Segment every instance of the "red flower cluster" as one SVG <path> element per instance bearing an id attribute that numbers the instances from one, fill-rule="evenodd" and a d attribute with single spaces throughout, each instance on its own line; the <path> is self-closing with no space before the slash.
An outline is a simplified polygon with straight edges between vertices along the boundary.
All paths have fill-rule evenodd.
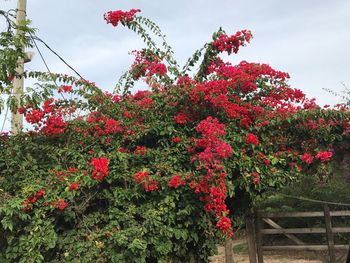
<path id="1" fill-rule="evenodd" d="M 41 130 L 46 134 L 49 135 L 53 135 L 61 133 L 63 133 L 68 125 L 63 119 L 62 116 L 58 115 L 52 115 L 48 117 L 47 118 L 44 124 L 44 125 Z"/>
<path id="2" fill-rule="evenodd" d="M 36 109 L 28 105 L 22 108 L 18 108 L 18 112 L 25 115 L 25 118 L 28 123 L 35 125 L 35 130 L 41 129 L 40 131 L 48 135 L 53 135 L 63 133 L 68 125 L 63 119 L 63 117 L 65 114 L 73 112 L 75 110 L 72 108 L 70 109 L 60 108 L 57 104 L 58 101 L 54 101 L 54 99 L 50 99 L 45 101 L 41 109 Z"/>
<path id="3" fill-rule="evenodd" d="M 150 77 L 156 75 L 160 76 L 160 77 L 164 76 L 167 72 L 167 68 L 166 68 L 165 64 L 161 63 L 161 59 L 157 56 L 153 54 L 148 53 L 144 51 L 132 51 L 135 56 L 135 60 L 132 66 L 131 65 L 131 69 L 134 79 L 140 79 L 140 78 L 145 76 Z"/>
<path id="4" fill-rule="evenodd" d="M 149 172 L 147 171 L 141 171 L 137 172 L 134 176 L 134 181 L 138 183 L 139 183 L 145 180 L 149 179 Z"/>
<path id="5" fill-rule="evenodd" d="M 114 134 L 117 133 L 121 133 L 123 130 L 123 126 L 122 128 L 121 123 L 116 120 L 110 118 L 101 114 L 98 112 L 91 112 L 87 118 L 87 122 L 91 124 L 94 124 L 92 128 L 87 129 L 86 133 L 84 134 L 88 135 L 92 135 L 95 137 Z"/>
<path id="6" fill-rule="evenodd" d="M 307 164 L 311 164 L 313 162 L 313 158 L 309 153 L 305 153 L 301 156 L 301 160 L 305 161 Z"/>
<path id="7" fill-rule="evenodd" d="M 69 176 L 73 174 L 73 175 L 77 173 L 78 171 L 78 169 L 74 167 L 69 167 L 68 171 L 62 172 L 64 171 L 61 171 L 49 170 L 50 173 L 56 173 L 56 176 L 58 180 L 63 181 L 64 179 L 69 177 Z"/>
<path id="8" fill-rule="evenodd" d="M 58 202 L 54 202 L 52 206 L 55 208 L 56 207 L 60 210 L 64 210 L 68 205 L 68 203 L 63 199 L 59 199 Z"/>
<path id="9" fill-rule="evenodd" d="M 230 228 L 230 219 L 225 217 L 229 212 L 225 203 L 227 190 L 225 182 L 226 174 L 223 170 L 222 160 L 231 156 L 232 152 L 231 146 L 228 143 L 218 138 L 226 134 L 224 125 L 222 124 L 215 118 L 208 116 L 206 119 L 201 121 L 197 126 L 197 131 L 202 133 L 203 137 L 198 139 L 196 142 L 196 148 L 204 150 L 191 159 L 194 161 L 199 161 L 197 165 L 197 170 L 205 171 L 205 175 L 200 177 L 195 181 L 189 183 L 190 188 L 194 189 L 196 193 L 200 193 L 205 194 L 199 199 L 205 203 L 205 210 L 214 212 L 220 223 L 218 225 L 228 236 L 232 236 L 232 231 Z"/>
<path id="10" fill-rule="evenodd" d="M 251 133 L 248 133 L 246 137 L 245 138 L 246 143 L 250 144 L 257 145 L 259 144 L 259 140 L 257 136 Z"/>
<path id="11" fill-rule="evenodd" d="M 123 25 L 129 23 L 133 20 L 136 13 L 142 11 L 139 9 L 132 9 L 129 11 L 124 11 L 120 10 L 112 11 L 108 11 L 108 12 L 104 14 L 104 18 L 108 25 L 109 23 L 116 27 L 120 21 Z"/>
<path id="12" fill-rule="evenodd" d="M 44 194 L 45 196 L 45 190 L 42 189 L 38 191 L 34 196 L 30 197 L 29 197 L 24 201 L 22 203 L 24 212 L 25 211 L 27 211 L 31 209 L 30 204 L 34 204 L 38 199 L 39 198 L 43 196 Z"/>
<path id="13" fill-rule="evenodd" d="M 91 177 L 95 180 L 100 181 L 104 180 L 102 179 L 108 175 L 108 159 L 104 157 L 100 157 L 102 158 L 93 158 L 90 163 L 93 167 L 93 171 L 91 175 Z"/>
<path id="14" fill-rule="evenodd" d="M 212 165 L 215 159 L 221 160 L 228 157 L 232 154 L 232 150 L 231 146 L 218 138 L 218 137 L 226 134 L 224 129 L 225 127 L 224 125 L 219 123 L 217 119 L 210 116 L 204 120 L 199 123 L 197 127 L 197 131 L 203 133 L 203 138 L 198 139 L 196 143 L 196 148 L 203 149 L 205 150 L 197 155 L 199 158 L 208 164 Z"/>
<path id="15" fill-rule="evenodd" d="M 79 182 L 74 182 L 76 183 L 72 183 L 69 187 L 69 190 L 73 191 L 74 190 L 78 190 L 79 188 Z"/>
<path id="16" fill-rule="evenodd" d="M 158 182 L 152 179 L 151 179 L 146 182 L 142 182 L 142 184 L 146 192 L 153 191 L 157 189 L 158 189 Z"/>
<path id="17" fill-rule="evenodd" d="M 322 162 L 329 161 L 333 155 L 333 153 L 328 151 L 321 151 L 317 153 L 315 157 L 316 158 L 320 160 Z"/>
<path id="18" fill-rule="evenodd" d="M 252 172 L 251 177 L 252 175 L 252 180 L 253 184 L 257 185 L 260 184 L 260 177 L 259 173 L 255 172 Z"/>
<path id="19" fill-rule="evenodd" d="M 149 63 L 148 61 L 147 65 L 148 64 L 147 70 L 149 71 L 147 75 L 147 76 L 151 76 L 156 75 L 163 76 L 167 73 L 167 69 L 165 65 L 166 64 L 160 63 Z"/>
<path id="20" fill-rule="evenodd" d="M 134 154 L 139 155 L 140 155 L 144 156 L 146 152 L 146 147 L 142 146 L 137 146 L 135 150 L 134 149 Z"/>
<path id="21" fill-rule="evenodd" d="M 152 179 L 150 179 L 150 176 L 148 171 L 138 171 L 134 176 L 134 181 L 137 183 L 141 183 L 144 188 L 146 191 L 146 192 L 150 191 L 154 191 L 154 190 L 158 189 L 158 182 Z"/>
<path id="22" fill-rule="evenodd" d="M 202 133 L 204 137 L 212 138 L 216 138 L 216 137 L 225 135 L 225 128 L 224 124 L 220 124 L 218 120 L 219 119 L 217 119 L 210 116 L 204 120 L 200 122 L 197 127 L 197 131 Z"/>
<path id="23" fill-rule="evenodd" d="M 176 143 L 180 143 L 182 140 L 182 138 L 180 137 L 174 137 L 172 140 L 172 142 Z"/>
<path id="24" fill-rule="evenodd" d="M 154 102 L 151 98 L 151 92 L 146 90 L 142 90 L 137 92 L 132 96 L 130 96 L 131 102 L 132 100 L 133 105 L 137 105 L 144 109 L 146 109 L 150 107 L 150 106 L 154 104 Z"/>
<path id="25" fill-rule="evenodd" d="M 226 51 L 229 56 L 233 51 L 233 53 L 237 53 L 239 49 L 240 46 L 244 46 L 247 42 L 249 43 L 252 36 L 251 32 L 248 30 L 241 30 L 243 31 L 239 31 L 234 35 L 228 36 L 225 34 L 220 35 L 218 39 L 211 44 L 220 52 Z"/>
<path id="26" fill-rule="evenodd" d="M 264 126 L 268 125 L 271 118 L 272 110 L 276 109 L 273 114 L 277 113 L 286 116 L 300 108 L 296 103 L 307 103 L 304 94 L 299 90 L 284 86 L 280 84 L 290 76 L 287 73 L 276 71 L 266 64 L 249 63 L 244 61 L 236 66 L 224 62 L 218 58 L 209 67 L 207 74 L 215 74 L 216 78 L 197 83 L 192 81 L 188 86 L 180 85 L 178 87 L 181 91 L 189 93 L 191 102 L 196 105 L 207 105 L 215 111 L 220 110 L 226 113 L 228 119 L 235 119 L 239 120 L 239 125 L 244 128 L 256 126 Z M 274 87 L 274 91 L 267 94 L 261 92 L 257 89 L 257 85 L 261 79 L 269 79 Z M 186 112 L 186 114 L 182 113 L 175 117 L 175 121 L 180 124 L 186 124 L 195 114 L 191 109 L 187 111 L 185 107 L 181 112 Z M 254 98 L 254 103 L 248 103 L 244 98 L 246 93 L 248 97 Z"/>
<path id="27" fill-rule="evenodd" d="M 178 175 L 176 175 L 172 177 L 169 182 L 169 187 L 177 189 L 175 188 L 178 188 L 180 186 L 185 184 L 185 180 L 182 180 L 180 176 Z"/>
<path id="28" fill-rule="evenodd" d="M 268 159 L 266 159 L 266 156 L 264 154 L 260 153 L 257 154 L 258 157 L 262 162 L 263 163 L 266 165 L 270 165 L 271 163 L 272 162 Z"/>
<path id="29" fill-rule="evenodd" d="M 220 218 L 216 225 L 216 227 L 225 233 L 226 233 L 227 236 L 230 237 L 233 235 L 232 229 L 231 220 L 225 216 L 224 216 Z"/>
<path id="30" fill-rule="evenodd" d="M 177 124 L 184 124 L 188 123 L 192 121 L 191 117 L 187 114 L 183 113 L 179 112 L 181 113 L 178 113 L 176 117 L 174 119 Z"/>
<path id="31" fill-rule="evenodd" d="M 68 93 L 69 93 L 73 91 L 73 90 L 72 86 L 68 85 L 63 85 L 58 89 L 58 93 L 63 93 L 61 92 Z"/>

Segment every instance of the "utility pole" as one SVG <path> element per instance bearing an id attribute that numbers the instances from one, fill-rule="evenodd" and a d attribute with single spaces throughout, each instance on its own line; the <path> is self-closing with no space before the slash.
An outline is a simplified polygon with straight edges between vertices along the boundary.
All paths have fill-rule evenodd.
<path id="1" fill-rule="evenodd" d="M 22 77 L 15 77 L 14 80 L 13 94 L 16 99 L 17 103 L 16 108 L 19 107 L 20 98 L 23 93 L 24 81 L 24 77 L 23 79 L 22 75 L 24 71 L 24 61 L 23 57 L 18 59 L 17 74 Z M 11 122 L 11 130 L 13 134 L 17 134 L 18 133 L 22 130 L 23 124 L 23 116 L 17 112 L 17 110 L 13 112 L 12 111 Z M 19 25 L 25 20 L 26 16 L 26 7 L 27 1 L 25 0 L 18 0 L 17 4 L 16 17 L 16 23 L 17 27 Z M 23 33 L 22 31 L 17 28 L 16 31 L 16 37 L 20 37 Z M 24 45 L 23 47 L 23 53 L 24 51 Z"/>

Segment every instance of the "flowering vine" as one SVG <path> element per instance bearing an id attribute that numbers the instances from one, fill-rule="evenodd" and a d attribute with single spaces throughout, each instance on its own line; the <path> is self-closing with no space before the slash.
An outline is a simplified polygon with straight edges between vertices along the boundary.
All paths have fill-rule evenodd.
<path id="1" fill-rule="evenodd" d="M 54 91 L 64 96 L 68 94 L 72 99 L 47 98 L 38 105 L 25 104 L 18 110 L 35 129 L 16 136 L 0 135 L 0 179 L 0 187 L 10 196 L 3 207 L 12 211 L 4 213 L 0 206 L 0 222 L 12 221 L 16 228 L 5 233 L 12 237 L 16 235 L 26 238 L 32 232 L 41 242 L 31 245 L 31 252 L 16 238 L 0 242 L 6 246 L 20 247 L 26 252 L 8 254 L 8 258 L 18 263 L 22 258 L 31 258 L 33 249 L 48 262 L 56 255 L 60 255 L 62 262 L 72 262 L 78 257 L 85 262 L 133 262 L 137 259 L 157 259 L 187 262 L 189 251 L 199 258 L 212 254 L 217 238 L 232 237 L 236 224 L 235 214 L 247 212 L 253 199 L 271 187 L 279 188 L 299 178 L 303 173 L 326 176 L 328 164 L 349 139 L 350 129 L 348 109 L 342 106 L 338 109 L 318 106 L 314 99 L 308 99 L 303 92 L 288 85 L 289 75 L 268 65 L 243 61 L 234 65 L 219 58 L 221 53 L 235 54 L 252 39 L 251 31 L 243 30 L 229 36 L 222 30 L 214 33 L 213 40 L 194 53 L 182 71 L 175 62 L 160 30 L 153 22 L 136 15 L 141 10 L 133 9 L 129 11 L 108 11 L 103 18 L 113 26 L 122 25 L 139 33 L 146 42 L 147 48 L 133 52 L 135 61 L 124 75 L 123 92 L 113 94 L 101 90 L 91 82 L 63 75 L 36 73 L 32 75 L 63 82 Z M 141 80 L 147 84 L 148 89 L 130 92 L 134 82 Z M 149 33 L 162 39 L 165 49 L 157 48 Z M 243 208 L 233 205 L 243 201 L 239 199 L 242 191 L 248 198 Z M 55 241 L 46 249 L 46 236 Z M 198 71 L 191 75 L 189 69 L 198 64 Z M 38 215 L 51 220 L 38 220 Z M 34 223 L 43 225 L 35 229 Z"/>

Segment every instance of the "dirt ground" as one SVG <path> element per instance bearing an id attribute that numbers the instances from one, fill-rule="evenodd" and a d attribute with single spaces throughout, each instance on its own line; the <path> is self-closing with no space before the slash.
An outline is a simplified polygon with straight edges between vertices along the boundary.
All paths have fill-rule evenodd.
<path id="1" fill-rule="evenodd" d="M 328 256 L 326 253 L 316 252 L 291 251 L 286 251 L 284 252 L 264 252 L 264 263 L 325 263 L 329 262 Z M 243 247 L 242 251 L 236 252 L 234 254 L 234 263 L 249 263 L 249 258 L 247 252 Z M 225 252 L 224 247 L 218 245 L 218 255 L 211 258 L 211 263 L 225 263 Z M 346 252 L 344 253 L 340 253 L 336 255 L 336 263 L 345 263 Z M 242 242 L 239 243 L 242 244 Z"/>
<path id="2" fill-rule="evenodd" d="M 283 262 L 290 263 L 323 263 L 323 261 L 319 260 L 300 259 L 296 258 L 285 257 L 284 255 L 264 255 L 264 263 L 285 263 Z M 211 258 L 211 263 L 225 263 L 225 256 L 224 247 L 219 247 L 218 250 L 219 250 L 219 254 L 218 255 Z M 234 262 L 237 263 L 249 263 L 249 258 L 247 254 L 248 253 L 234 253 Z"/>

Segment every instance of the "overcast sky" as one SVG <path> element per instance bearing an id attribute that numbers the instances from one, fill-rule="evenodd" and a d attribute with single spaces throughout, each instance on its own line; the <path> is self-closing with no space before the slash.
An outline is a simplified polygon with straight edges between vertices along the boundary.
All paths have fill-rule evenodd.
<path id="1" fill-rule="evenodd" d="M 232 56 L 230 60 L 235 64 L 242 60 L 269 64 L 276 69 L 288 72 L 291 76 L 290 85 L 303 91 L 310 97 L 315 97 L 320 105 L 337 103 L 341 100 L 322 89 L 329 89 L 339 92 L 343 89 L 342 82 L 350 87 L 350 0 L 293 0 L 288 1 L 270 0 L 219 0 L 215 1 L 203 0 L 179 0 L 175 1 L 145 0 L 27 0 L 27 15 L 32 21 L 32 26 L 38 29 L 37 35 L 45 41 L 85 78 L 95 82 L 99 87 L 112 91 L 119 77 L 131 65 L 133 57 L 128 55 L 129 51 L 142 48 L 143 44 L 135 34 L 120 26 L 115 28 L 110 25 L 106 25 L 102 15 L 107 11 L 112 10 L 138 8 L 142 10 L 142 15 L 156 22 L 161 28 L 173 48 L 178 62 L 182 65 L 192 53 L 210 39 L 213 32 L 221 26 L 230 34 L 242 29 L 250 29 L 254 36 L 250 45 L 241 49 L 238 55 Z M 43 46 L 38 44 L 52 72 L 74 74 Z M 28 70 L 47 70 L 37 53 L 32 62 L 25 64 Z M 16 0 L 0 0 L 0 9 L 7 10 L 16 7 Z M 4 29 L 3 21 L 0 21 L 0 30 Z"/>

